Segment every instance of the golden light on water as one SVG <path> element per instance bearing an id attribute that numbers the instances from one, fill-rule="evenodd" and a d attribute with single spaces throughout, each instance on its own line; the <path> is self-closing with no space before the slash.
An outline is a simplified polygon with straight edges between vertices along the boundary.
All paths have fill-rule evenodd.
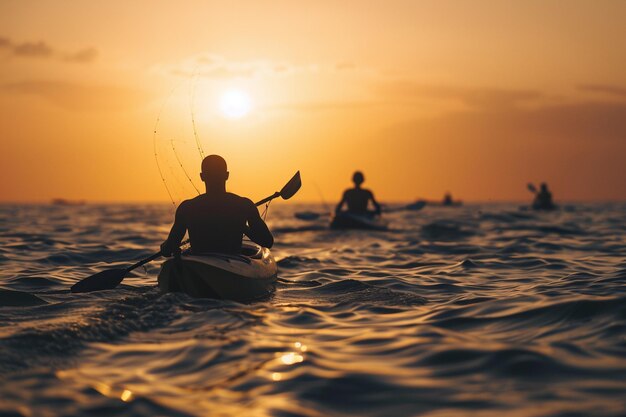
<path id="1" fill-rule="evenodd" d="M 275 373 L 272 373 L 271 377 L 273 381 L 280 381 L 282 378 L 282 374 L 278 372 L 273 372 Z"/>
<path id="2" fill-rule="evenodd" d="M 290 352 L 288 353 L 282 354 L 280 357 L 280 361 L 285 364 L 288 365 L 292 365 L 298 363 L 303 362 L 304 358 L 303 356 L 298 353 L 294 352 Z"/>
<path id="3" fill-rule="evenodd" d="M 126 389 L 122 392 L 122 393 L 120 397 L 122 401 L 127 402 L 132 400 L 133 398 L 133 394 L 130 390 Z"/>
<path id="4" fill-rule="evenodd" d="M 109 385 L 99 382 L 94 383 L 94 388 L 103 395 L 108 396 L 110 396 L 112 391 L 111 387 Z"/>

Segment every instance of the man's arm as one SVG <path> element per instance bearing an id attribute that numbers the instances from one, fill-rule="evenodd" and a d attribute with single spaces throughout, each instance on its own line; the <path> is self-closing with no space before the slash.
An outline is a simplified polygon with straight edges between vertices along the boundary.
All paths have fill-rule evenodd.
<path id="1" fill-rule="evenodd" d="M 341 210 L 343 206 L 346 201 L 346 192 L 344 192 L 341 200 L 336 207 L 335 212 L 335 213 L 339 213 Z"/>
<path id="2" fill-rule="evenodd" d="M 376 201 L 372 192 L 370 190 L 370 198 L 375 208 L 375 211 L 377 215 L 380 215 L 381 213 L 381 207 L 377 201 Z"/>
<path id="3" fill-rule="evenodd" d="M 244 233 L 247 236 L 254 242 L 264 247 L 271 248 L 274 242 L 274 239 L 265 222 L 261 217 L 256 207 L 252 201 L 248 200 L 246 202 L 248 205 L 247 209 L 248 213 L 247 220 L 248 226 Z"/>
<path id="4" fill-rule="evenodd" d="M 175 216 L 175 220 L 168 237 L 167 240 L 162 243 L 161 248 L 161 253 L 165 256 L 169 256 L 178 249 L 183 238 L 187 230 L 186 224 L 184 220 L 183 209 L 183 202 L 178 208 Z"/>

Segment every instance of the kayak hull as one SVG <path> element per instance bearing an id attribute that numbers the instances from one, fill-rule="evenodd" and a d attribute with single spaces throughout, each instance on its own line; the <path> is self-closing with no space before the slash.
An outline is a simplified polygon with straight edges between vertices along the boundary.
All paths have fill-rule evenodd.
<path id="1" fill-rule="evenodd" d="M 351 229 L 374 230 L 378 230 L 380 231 L 388 229 L 388 224 L 379 217 L 364 215 L 360 215 L 344 212 L 334 215 L 330 225 L 331 229 L 340 230 Z"/>
<path id="2" fill-rule="evenodd" d="M 544 211 L 548 211 L 557 210 L 558 208 L 558 206 L 553 204 L 547 205 L 543 205 L 533 204 L 531 207 L 532 210 Z"/>
<path id="3" fill-rule="evenodd" d="M 162 265 L 158 278 L 158 285 L 164 292 L 184 292 L 193 297 L 200 298 L 213 298 L 240 301 L 248 301 L 264 297 L 272 291 L 277 277 L 277 265 L 269 250 L 253 244 L 244 243 L 242 249 L 242 255 L 214 253 L 198 255 L 184 254 L 178 259 L 168 258 Z"/>

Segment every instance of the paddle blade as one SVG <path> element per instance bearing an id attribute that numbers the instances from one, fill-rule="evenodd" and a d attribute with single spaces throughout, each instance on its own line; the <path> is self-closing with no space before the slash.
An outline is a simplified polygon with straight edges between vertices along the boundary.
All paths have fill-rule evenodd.
<path id="1" fill-rule="evenodd" d="M 289 199 L 298 192 L 301 186 L 301 181 L 300 172 L 298 171 L 290 180 L 280 191 L 280 196 L 285 200 Z"/>
<path id="2" fill-rule="evenodd" d="M 115 288 L 124 278 L 127 272 L 127 269 L 112 269 L 103 271 L 88 277 L 78 282 L 71 287 L 71 292 L 76 293 L 80 293 L 111 289 Z"/>
<path id="3" fill-rule="evenodd" d="M 537 193 L 537 190 L 534 184 L 530 183 L 528 183 L 527 186 L 528 190 L 533 193 Z"/>

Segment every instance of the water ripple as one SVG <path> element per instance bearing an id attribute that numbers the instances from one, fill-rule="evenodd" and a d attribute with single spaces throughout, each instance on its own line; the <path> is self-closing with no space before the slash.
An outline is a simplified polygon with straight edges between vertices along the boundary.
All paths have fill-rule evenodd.
<path id="1" fill-rule="evenodd" d="M 570 205 L 557 212 L 538 213 L 507 205 L 473 205 L 452 209 L 428 207 L 421 211 L 390 214 L 392 230 L 378 233 L 328 231 L 325 218 L 307 222 L 294 218 L 293 211 L 321 211 L 315 206 L 277 206 L 269 216 L 281 275 L 274 295 L 253 304 L 192 299 L 183 294 L 161 294 L 155 287 L 158 262 L 130 275 L 118 289 L 89 294 L 69 294 L 68 287 L 76 281 L 105 267 L 118 267 L 151 254 L 166 235 L 172 213 L 168 205 L 110 205 L 69 207 L 25 205 L 0 206 L 0 383 L 0 416 L 203 416 L 207 415 L 302 416 L 446 416 L 455 415 L 490 416 L 626 416 L 626 204 Z"/>

